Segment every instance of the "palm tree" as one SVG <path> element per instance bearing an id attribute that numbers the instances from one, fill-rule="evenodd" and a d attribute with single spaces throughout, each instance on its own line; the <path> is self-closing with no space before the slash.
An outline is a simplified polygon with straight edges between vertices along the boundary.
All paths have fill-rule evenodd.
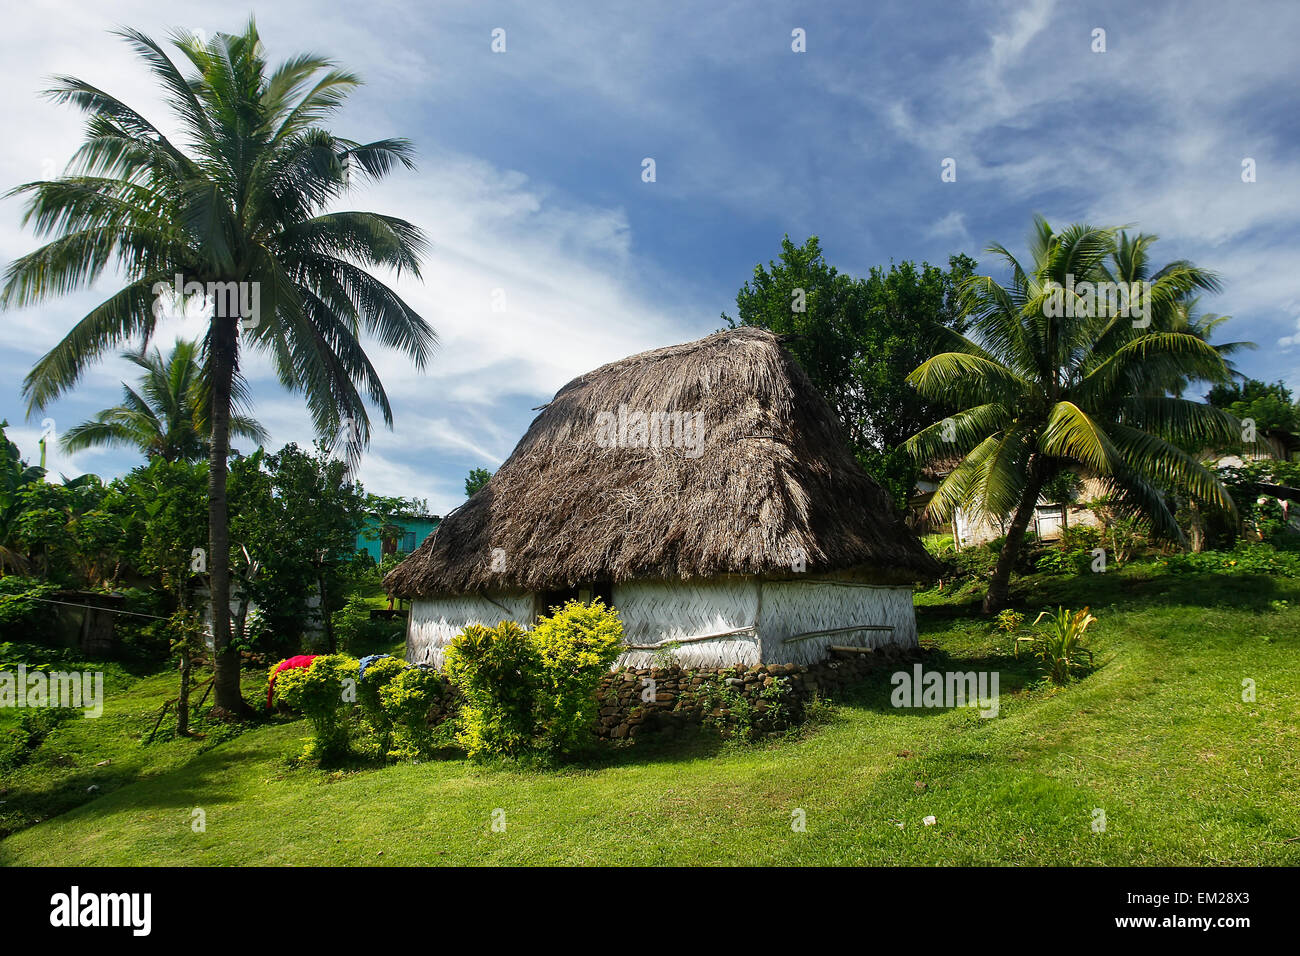
<path id="1" fill-rule="evenodd" d="M 198 342 L 179 341 L 165 361 L 157 348 L 147 355 L 126 350 L 121 356 L 143 370 L 139 391 L 123 383 L 123 402 L 100 412 L 90 421 L 74 426 L 61 436 L 62 449 L 71 453 L 102 446 L 128 446 L 140 449 L 148 458 L 159 457 L 167 461 L 193 462 L 209 456 L 211 396 L 201 373 Z M 246 438 L 259 445 L 268 440 L 264 428 L 250 416 L 232 412 L 229 425 L 230 436 Z M 238 407 L 248 403 L 247 389 L 241 379 L 232 382 L 232 405 Z"/>
<path id="2" fill-rule="evenodd" d="M 924 396 L 949 402 L 962 411 L 915 434 L 905 445 L 920 462 L 957 453 L 962 458 L 937 489 L 928 508 L 932 516 L 943 520 L 959 505 L 1012 520 L 983 605 L 988 614 L 1004 606 L 1011 572 L 1042 488 L 1066 468 L 1099 477 L 1120 512 L 1143 517 L 1157 536 L 1183 540 L 1162 490 L 1173 486 L 1215 506 L 1232 511 L 1234 503 L 1214 474 L 1183 449 L 1230 441 L 1238 427 L 1231 415 L 1173 394 L 1187 381 L 1222 381 L 1229 375 L 1223 357 L 1198 334 L 1176 326 L 1181 307 L 1198 290 L 1218 290 L 1214 275 L 1182 261 L 1149 274 L 1149 325 L 1100 298 L 1090 305 L 1081 289 L 1072 297 L 1063 291 L 1076 283 L 1107 281 L 1114 258 L 1128 249 L 1113 230 L 1075 224 L 1059 234 L 1039 216 L 1029 242 L 1032 261 L 1028 270 L 1000 243 L 988 248 L 1010 265 L 1011 283 L 1005 287 L 988 276 L 970 278 L 962 290 L 973 321 L 970 337 L 946 330 L 952 349 L 927 360 L 908 377 Z M 1075 317 L 1060 316 L 1061 297 L 1071 298 Z"/>
<path id="3" fill-rule="evenodd" d="M 182 137 L 176 143 L 148 119 L 108 93 L 76 78 L 57 77 L 50 98 L 79 107 L 89 118 L 85 138 L 65 176 L 14 189 L 28 198 L 24 221 L 52 241 L 10 265 L 1 303 L 24 307 L 91 284 L 112 262 L 127 283 L 78 322 L 64 339 L 39 360 L 23 384 L 32 414 L 75 383 L 87 365 L 112 346 L 152 336 L 167 286 L 199 282 L 209 320 L 203 347 L 211 390 L 210 553 L 216 709 L 228 714 L 247 710 L 239 691 L 238 655 L 230 649 L 228 504 L 226 494 L 231 408 L 244 349 L 268 355 L 283 387 L 302 395 L 321 435 L 347 434 L 348 457 L 354 461 L 371 436 L 366 397 L 391 428 L 392 412 L 381 381 L 359 340 L 362 328 L 424 368 L 437 341 L 424 319 L 366 269 L 379 266 L 418 276 L 423 234 L 407 221 L 374 213 L 331 210 L 355 181 L 382 179 L 399 164 L 413 170 L 412 146 L 400 138 L 361 144 L 333 135 L 324 125 L 360 80 L 316 54 L 301 54 L 270 70 L 253 21 L 238 35 L 218 34 L 205 44 L 184 31 L 170 37 L 188 67 L 184 74 L 157 42 L 135 30 L 120 31 L 158 80 Z"/>
<path id="4" fill-rule="evenodd" d="M 1176 294 L 1152 298 L 1151 328 L 1173 332 L 1186 332 L 1208 342 L 1219 326 L 1229 320 L 1232 316 L 1201 312 L 1200 297 L 1190 291 L 1177 293 L 1178 288 L 1218 290 L 1217 279 L 1185 260 L 1177 260 L 1156 271 L 1151 270 L 1150 249 L 1158 237 L 1143 232 L 1131 237 L 1126 231 L 1119 231 L 1113 251 L 1100 268 L 1108 281 L 1128 283 L 1139 282 L 1164 282 L 1172 285 Z M 1255 342 L 1239 341 L 1217 344 L 1212 347 L 1225 359 L 1225 366 L 1231 376 L 1240 376 L 1229 357 L 1242 350 L 1256 348 Z M 1192 382 L 1185 378 L 1177 378 L 1169 384 L 1169 392 L 1178 397 Z"/>

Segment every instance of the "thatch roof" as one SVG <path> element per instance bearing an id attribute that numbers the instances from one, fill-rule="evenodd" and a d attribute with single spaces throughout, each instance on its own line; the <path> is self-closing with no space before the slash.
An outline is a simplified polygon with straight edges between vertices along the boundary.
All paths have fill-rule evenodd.
<path id="1" fill-rule="evenodd" d="M 762 329 L 742 328 L 628 357 L 576 378 L 557 393 L 487 485 L 449 515 L 425 542 L 385 578 L 385 588 L 400 597 L 518 589 L 540 591 L 597 581 L 706 578 L 727 574 L 789 574 L 801 556 L 808 574 L 865 566 L 922 577 L 935 572 L 933 561 L 905 525 L 886 494 L 851 456 L 833 411 L 773 334 Z M 637 412 L 697 414 L 703 440 L 693 447 L 668 447 L 668 437 L 647 448 L 633 416 Z M 615 433 L 609 424 L 621 411 L 628 426 Z M 689 429 L 676 434 L 690 446 Z"/>

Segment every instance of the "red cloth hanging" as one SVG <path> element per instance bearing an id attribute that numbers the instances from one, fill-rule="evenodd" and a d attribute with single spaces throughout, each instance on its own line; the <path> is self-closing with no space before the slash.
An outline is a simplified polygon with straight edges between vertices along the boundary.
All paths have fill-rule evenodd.
<path id="1" fill-rule="evenodd" d="M 268 684 L 267 699 L 267 710 L 271 710 L 275 678 L 281 671 L 309 667 L 318 655 L 298 655 L 289 658 L 279 663 L 272 673 Z"/>

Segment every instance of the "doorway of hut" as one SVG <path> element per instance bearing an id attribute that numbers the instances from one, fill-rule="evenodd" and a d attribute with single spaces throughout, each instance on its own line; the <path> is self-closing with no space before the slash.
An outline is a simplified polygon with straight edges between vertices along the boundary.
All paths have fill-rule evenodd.
<path id="1" fill-rule="evenodd" d="M 614 588 L 609 580 L 582 584 L 564 588 L 543 591 L 538 595 L 535 610 L 535 616 L 551 614 L 553 610 L 572 600 L 588 603 L 598 598 L 609 608 L 613 607 L 612 593 Z"/>

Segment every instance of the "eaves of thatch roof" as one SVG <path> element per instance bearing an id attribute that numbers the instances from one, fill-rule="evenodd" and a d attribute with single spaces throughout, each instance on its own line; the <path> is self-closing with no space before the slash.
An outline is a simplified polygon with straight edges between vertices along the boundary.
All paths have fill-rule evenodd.
<path id="1" fill-rule="evenodd" d="M 773 333 L 744 327 L 625 358 L 573 379 L 542 409 L 514 451 L 483 489 L 450 514 L 424 543 L 385 578 L 385 587 L 396 596 L 413 597 L 518 589 L 537 592 L 587 582 L 791 573 L 791 568 L 816 574 L 863 566 L 919 578 L 935 573 L 933 561 L 899 516 L 888 497 L 851 455 L 832 410 Z M 611 436 L 610 421 L 636 423 L 636 413 L 676 415 L 695 424 L 646 442 L 644 432 L 620 427 Z"/>

